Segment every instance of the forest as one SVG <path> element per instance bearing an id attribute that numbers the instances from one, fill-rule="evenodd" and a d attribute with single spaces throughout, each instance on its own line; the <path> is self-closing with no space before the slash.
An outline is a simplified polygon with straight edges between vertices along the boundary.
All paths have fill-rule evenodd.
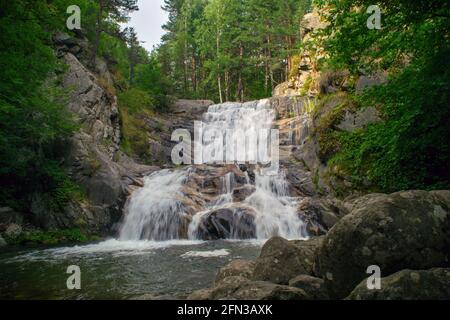
<path id="1" fill-rule="evenodd" d="M 307 49 L 301 40 L 301 22 L 304 15 L 316 7 L 322 11 L 328 26 L 317 36 L 315 45 L 323 47 L 327 54 L 317 60 L 317 68 L 322 72 L 347 70 L 350 77 L 382 70 L 389 74 L 389 81 L 357 95 L 350 85 L 349 95 L 360 106 L 376 105 L 384 120 L 362 130 L 331 137 L 338 146 L 326 161 L 342 166 L 357 185 L 369 179 L 373 191 L 388 192 L 407 189 L 450 189 L 450 150 L 449 61 L 450 47 L 449 30 L 450 6 L 447 0 L 378 1 L 382 14 L 382 30 L 369 30 L 366 25 L 367 15 L 363 11 L 373 3 L 367 0 L 263 0 L 166 0 L 163 8 L 170 15 L 161 44 L 148 53 L 141 45 L 134 29 L 124 27 L 131 12 L 139 9 L 136 0 L 24 0 L 10 1 L 2 0 L 0 15 L 0 62 L 2 69 L 0 76 L 0 204 L 19 209 L 27 209 L 30 195 L 37 190 L 47 195 L 50 204 L 60 208 L 70 197 L 82 197 L 83 191 L 71 181 L 62 165 L 65 141 L 78 129 L 77 123 L 63 105 L 68 93 L 61 90 L 58 81 L 66 68 L 54 53 L 53 37 L 57 31 L 88 39 L 91 49 L 85 63 L 95 73 L 97 56 L 104 59 L 114 79 L 114 84 L 105 84 L 105 90 L 118 97 L 123 131 L 122 148 L 133 157 L 145 152 L 145 140 L 140 132 L 138 115 L 142 113 L 170 113 L 170 104 L 177 98 L 210 99 L 216 102 L 254 100 L 271 96 L 275 87 L 297 75 L 302 52 Z M 82 29 L 73 31 L 66 30 L 67 7 L 73 3 L 81 7 Z"/>

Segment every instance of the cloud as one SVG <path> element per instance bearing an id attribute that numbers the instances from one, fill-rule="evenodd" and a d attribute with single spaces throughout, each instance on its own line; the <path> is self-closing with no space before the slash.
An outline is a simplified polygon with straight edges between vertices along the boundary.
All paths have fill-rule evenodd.
<path id="1" fill-rule="evenodd" d="M 167 12 L 163 11 L 161 8 L 165 0 L 138 0 L 139 11 L 131 13 L 131 19 L 127 26 L 134 27 L 138 35 L 139 40 L 146 42 L 141 45 L 149 51 L 150 51 L 157 45 L 160 43 L 161 37 L 164 33 L 162 25 L 166 23 L 168 18 Z"/>

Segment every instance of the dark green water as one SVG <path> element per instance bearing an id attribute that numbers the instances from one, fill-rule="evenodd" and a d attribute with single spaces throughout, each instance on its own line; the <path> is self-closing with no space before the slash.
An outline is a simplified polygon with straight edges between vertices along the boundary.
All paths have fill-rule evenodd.
<path id="1" fill-rule="evenodd" d="M 153 242 L 136 241 L 132 242 L 120 242 L 116 240 L 109 240 L 102 243 L 80 246 L 0 252 L 0 299 L 141 299 L 145 298 L 166 299 L 182 299 L 195 290 L 211 286 L 219 268 L 236 259 L 253 259 L 258 256 L 261 248 L 262 242 L 230 241 L 198 242 L 189 241 Z M 66 281 L 69 276 L 66 272 L 69 265 L 78 265 L 81 271 L 81 290 L 67 290 Z"/>

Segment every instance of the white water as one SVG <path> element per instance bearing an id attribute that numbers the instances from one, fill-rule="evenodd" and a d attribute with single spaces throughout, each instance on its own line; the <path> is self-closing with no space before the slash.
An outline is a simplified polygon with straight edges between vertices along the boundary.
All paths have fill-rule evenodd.
<path id="1" fill-rule="evenodd" d="M 129 202 L 126 207 L 126 217 L 120 235 L 120 240 L 167 240 L 178 239 L 181 225 L 185 214 L 180 200 L 183 196 L 181 189 L 182 185 L 189 173 L 185 170 L 174 171 L 162 170 L 152 174 L 144 179 L 144 187 L 134 192 Z"/>
<path id="2" fill-rule="evenodd" d="M 126 209 L 126 217 L 120 235 L 120 240 L 167 240 L 178 239 L 185 212 L 180 200 L 183 195 L 181 190 L 190 170 L 162 170 L 146 178 L 144 187 L 133 194 Z M 281 170 L 278 175 L 262 175 L 255 171 L 255 185 L 256 191 L 242 202 L 256 212 L 255 221 L 257 239 L 267 239 L 273 236 L 277 235 L 290 239 L 304 239 L 308 237 L 304 223 L 297 214 L 297 206 L 298 200 L 289 196 L 289 186 L 284 174 Z M 243 104 L 235 103 L 228 103 L 211 106 L 203 118 L 207 127 L 212 128 L 231 129 L 232 139 L 239 139 L 242 134 L 247 137 L 245 144 L 247 153 L 247 160 L 258 154 L 258 147 L 256 143 L 260 129 L 266 130 L 272 128 L 275 117 L 274 111 L 270 107 L 267 100 L 262 100 Z M 220 208 L 231 208 L 233 199 L 232 195 L 235 184 L 235 178 L 234 173 L 228 173 L 222 179 L 222 194 L 209 207 L 193 216 L 188 229 L 189 239 L 196 240 L 196 231 L 204 215 Z M 203 146 L 203 159 L 217 160 L 216 155 L 212 150 L 214 143 L 210 143 Z"/>

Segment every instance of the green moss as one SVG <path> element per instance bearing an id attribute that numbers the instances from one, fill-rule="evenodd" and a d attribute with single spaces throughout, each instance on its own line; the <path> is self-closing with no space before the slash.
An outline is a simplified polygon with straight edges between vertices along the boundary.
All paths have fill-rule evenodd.
<path id="1" fill-rule="evenodd" d="M 325 164 L 336 154 L 342 149 L 342 143 L 340 139 L 341 132 L 337 127 L 343 120 L 346 112 L 349 111 L 353 112 L 360 108 L 351 95 L 344 93 L 337 93 L 339 94 L 328 95 L 321 98 L 314 110 L 316 125 L 314 133 L 316 137 L 320 147 L 318 154 L 320 160 Z M 336 104 L 335 106 L 330 108 L 330 104 Z"/>
<path id="2" fill-rule="evenodd" d="M 305 81 L 304 85 L 303 86 L 300 91 L 300 95 L 303 96 L 307 95 L 310 90 L 312 85 L 313 79 L 311 75 L 309 75 Z"/>
<path id="3" fill-rule="evenodd" d="M 43 194 L 43 198 L 45 203 L 49 210 L 57 212 L 63 210 L 70 201 L 76 201 L 81 202 L 85 201 L 86 197 L 85 191 L 78 185 L 73 182 L 68 178 L 67 178 L 60 182 L 57 188 L 50 193 Z"/>
<path id="4" fill-rule="evenodd" d="M 57 230 L 45 231 L 41 231 L 25 232 L 17 236 L 13 237 L 9 237 L 5 236 L 5 240 L 10 244 L 15 245 L 35 245 L 39 244 L 52 245 L 64 243 L 84 243 L 98 240 L 100 238 L 95 235 L 91 235 L 84 232 L 80 229 L 76 228 L 76 229 Z"/>
<path id="5" fill-rule="evenodd" d="M 144 162 L 149 162 L 151 158 L 150 156 L 148 128 L 146 126 L 144 119 L 154 117 L 154 112 L 153 99 L 144 91 L 134 88 L 119 94 L 119 107 L 121 123 L 122 137 L 121 148 L 123 152 L 129 156 L 137 158 Z M 165 127 L 160 123 L 156 128 L 157 131 L 162 132 Z"/>

